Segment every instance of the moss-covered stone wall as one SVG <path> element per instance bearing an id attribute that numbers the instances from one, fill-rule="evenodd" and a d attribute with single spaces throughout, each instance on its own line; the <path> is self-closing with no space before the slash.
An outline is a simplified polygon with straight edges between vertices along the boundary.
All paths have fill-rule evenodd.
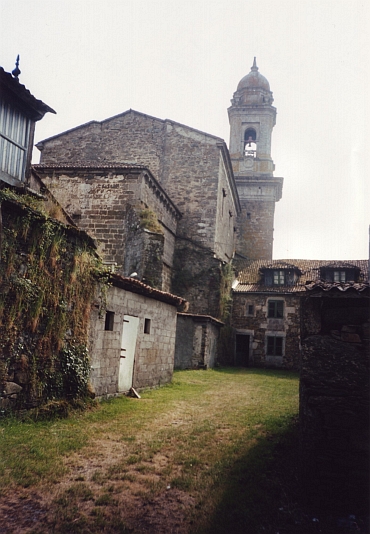
<path id="1" fill-rule="evenodd" d="M 58 399 L 72 400 L 88 395 L 88 381 L 90 370 L 87 348 L 87 331 L 92 303 L 102 272 L 92 242 L 85 233 L 52 219 L 44 212 L 42 201 L 29 196 L 21 195 L 9 190 L 0 190 L 1 221 L 0 280 L 0 407 L 1 411 L 27 409 Z"/>

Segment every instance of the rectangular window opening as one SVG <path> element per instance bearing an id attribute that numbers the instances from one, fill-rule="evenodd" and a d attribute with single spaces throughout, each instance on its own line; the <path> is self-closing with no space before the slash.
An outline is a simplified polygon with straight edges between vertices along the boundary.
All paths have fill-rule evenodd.
<path id="1" fill-rule="evenodd" d="M 253 315 L 254 313 L 254 305 L 252 304 L 248 304 L 247 307 L 247 315 Z"/>
<path id="2" fill-rule="evenodd" d="M 284 301 L 280 300 L 270 300 L 268 303 L 268 318 L 283 318 L 284 316 Z"/>
<path id="3" fill-rule="evenodd" d="M 267 336 L 267 355 L 270 356 L 282 356 L 283 354 L 283 337 L 275 336 Z"/>
<path id="4" fill-rule="evenodd" d="M 339 282 L 343 283 L 346 282 L 346 272 L 344 271 L 334 271 L 334 282 Z"/>
<path id="5" fill-rule="evenodd" d="M 105 322 L 105 330 L 108 331 L 113 331 L 114 323 L 114 317 L 115 313 L 111 311 L 106 311 Z"/>
<path id="6" fill-rule="evenodd" d="M 146 334 L 150 334 L 151 322 L 151 320 L 147 318 L 145 318 L 144 323 L 144 333 Z"/>
<path id="7" fill-rule="evenodd" d="M 275 270 L 273 273 L 273 284 L 276 285 L 284 285 L 285 283 L 285 272 L 282 270 Z"/>

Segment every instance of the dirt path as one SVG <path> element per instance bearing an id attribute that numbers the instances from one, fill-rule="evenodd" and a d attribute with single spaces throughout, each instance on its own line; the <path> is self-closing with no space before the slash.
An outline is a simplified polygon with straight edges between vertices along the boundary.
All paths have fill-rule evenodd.
<path id="1" fill-rule="evenodd" d="M 192 372 L 182 390 L 160 390 L 144 395 L 142 399 L 132 399 L 115 412 L 99 418 L 81 417 L 81 428 L 85 432 L 88 426 L 88 443 L 77 452 L 69 453 L 63 457 L 65 472 L 54 484 L 46 477 L 29 488 L 17 486 L 10 487 L 0 498 L 0 534 L 43 534 L 58 533 L 93 534 L 97 533 L 168 534 L 190 534 L 211 517 L 220 500 L 227 478 L 227 471 L 243 455 L 255 446 L 259 436 L 266 436 L 266 426 L 260 421 L 266 416 L 270 420 L 272 410 L 278 417 L 282 414 L 295 412 L 297 403 L 291 395 L 297 392 L 296 383 L 287 397 L 288 407 L 277 408 L 274 377 L 249 377 L 243 374 L 226 375 Z M 62 422 L 57 424 L 58 437 L 64 431 Z"/>
<path id="2" fill-rule="evenodd" d="M 0 499 L 0 534 L 7 534 L 58 531 L 58 525 L 66 522 L 70 523 L 70 532 L 90 532 L 88 523 L 101 523 L 106 532 L 114 531 L 108 525 L 113 523 L 113 528 L 128 532 L 173 533 L 183 534 L 189 531 L 189 521 L 185 519 L 194 507 L 196 500 L 185 492 L 172 487 L 166 483 L 164 491 L 157 491 L 166 473 L 166 469 L 172 460 L 170 451 L 165 454 L 157 453 L 148 461 L 141 461 L 139 465 L 134 462 L 130 468 L 120 463 L 132 453 L 132 448 L 113 434 L 104 439 L 99 439 L 81 453 L 72 455 L 66 459 L 68 474 L 56 485 L 40 485 L 38 489 L 15 488 Z M 178 425 L 185 424 L 176 408 L 162 421 L 161 428 L 166 428 L 168 421 L 176 420 Z M 135 451 L 139 445 L 135 442 Z M 175 476 L 172 468 L 171 477 Z"/>

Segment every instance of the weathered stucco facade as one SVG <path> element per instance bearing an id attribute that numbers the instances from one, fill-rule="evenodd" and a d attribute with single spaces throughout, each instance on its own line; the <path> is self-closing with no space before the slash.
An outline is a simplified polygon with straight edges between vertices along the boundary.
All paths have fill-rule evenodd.
<path id="1" fill-rule="evenodd" d="M 128 391 L 131 387 L 139 388 L 158 386 L 171 380 L 174 367 L 177 309 L 183 307 L 184 303 L 183 299 L 161 291 L 153 289 L 138 281 L 113 275 L 112 280 L 113 284 L 108 290 L 106 298 L 106 310 L 101 310 L 97 307 L 92 312 L 90 328 L 91 382 L 97 396 L 112 395 Z M 131 320 L 133 326 L 129 331 L 129 339 L 126 339 L 125 334 Z"/>

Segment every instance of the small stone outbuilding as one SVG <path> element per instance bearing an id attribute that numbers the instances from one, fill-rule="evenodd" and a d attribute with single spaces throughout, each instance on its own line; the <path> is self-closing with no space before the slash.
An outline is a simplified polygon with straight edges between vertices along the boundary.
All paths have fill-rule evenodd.
<path id="1" fill-rule="evenodd" d="M 101 310 L 98 305 L 92 312 L 90 330 L 91 383 L 97 397 L 114 395 L 127 392 L 132 386 L 136 389 L 158 386 L 170 382 L 173 375 L 177 316 L 177 311 L 185 307 L 186 301 L 179 297 L 153 288 L 135 279 L 123 277 L 117 274 L 111 274 L 112 285 L 108 288 L 106 298 L 106 310 Z"/>
<path id="2" fill-rule="evenodd" d="M 175 369 L 213 368 L 217 359 L 217 353 L 220 330 L 223 325 L 221 321 L 217 320 L 210 316 L 185 313 L 178 313 L 175 354 Z"/>

